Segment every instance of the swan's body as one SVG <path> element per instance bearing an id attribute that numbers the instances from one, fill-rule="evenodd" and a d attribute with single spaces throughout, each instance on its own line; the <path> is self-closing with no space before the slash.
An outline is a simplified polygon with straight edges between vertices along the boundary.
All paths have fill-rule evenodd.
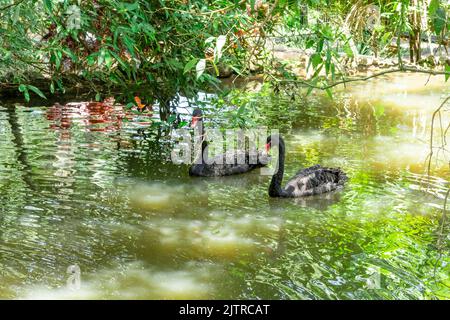
<path id="1" fill-rule="evenodd" d="M 323 167 L 319 165 L 300 170 L 296 175 L 287 182 L 285 189 L 288 193 L 292 194 L 292 197 L 301 197 L 325 193 L 334 190 L 343 185 L 347 178 L 344 172 L 339 169 Z"/>
<path id="2" fill-rule="evenodd" d="M 245 151 L 245 163 L 238 163 L 238 154 L 236 153 L 228 155 L 224 154 L 219 155 L 213 158 L 207 158 L 207 164 L 204 158 L 201 163 L 193 164 L 190 168 L 188 173 L 192 176 L 204 176 L 208 177 L 219 176 L 224 176 L 245 173 L 257 168 L 264 166 L 268 163 L 262 160 L 264 156 L 260 151 L 258 154 L 257 163 L 254 164 L 250 163 L 250 153 Z M 227 163 L 227 159 L 228 157 L 228 161 L 233 163 Z M 231 158 L 234 161 L 230 161 Z"/>
<path id="3" fill-rule="evenodd" d="M 261 152 L 257 152 L 256 163 L 250 163 L 252 153 L 248 151 L 238 151 L 238 153 L 231 153 L 218 155 L 212 158 L 208 158 L 206 149 L 208 145 L 206 141 L 202 142 L 201 152 L 194 163 L 189 170 L 189 175 L 194 176 L 203 176 L 207 177 L 224 176 L 245 173 L 257 168 L 267 165 L 268 161 L 267 155 Z M 191 127 L 199 126 L 200 136 L 204 136 L 202 117 L 202 113 L 200 109 L 194 109 Z M 241 156 L 246 160 L 242 164 Z"/>
<path id="4" fill-rule="evenodd" d="M 272 197 L 291 197 L 291 198 L 308 196 L 326 193 L 337 189 L 343 186 L 348 179 L 345 173 L 338 168 L 328 168 L 317 165 L 301 170 L 293 177 L 288 181 L 284 189 L 281 187 L 284 171 L 285 146 L 282 138 L 278 136 L 279 142 L 279 148 L 278 171 L 273 175 L 269 189 L 269 195 Z M 268 143 L 271 143 L 272 136 L 268 138 Z"/>

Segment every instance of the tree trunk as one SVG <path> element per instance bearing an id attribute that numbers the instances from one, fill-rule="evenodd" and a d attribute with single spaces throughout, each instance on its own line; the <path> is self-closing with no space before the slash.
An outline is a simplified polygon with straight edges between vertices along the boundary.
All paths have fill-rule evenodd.
<path id="1" fill-rule="evenodd" d="M 420 60 L 421 56 L 421 26 L 420 9 L 419 0 L 411 0 L 411 6 L 413 10 L 410 14 L 409 19 L 411 27 L 410 35 L 409 39 L 410 55 L 410 62 L 416 63 Z"/>
<path id="2" fill-rule="evenodd" d="M 308 26 L 308 5 L 306 4 L 302 4 L 300 8 L 300 24 L 305 27 Z"/>

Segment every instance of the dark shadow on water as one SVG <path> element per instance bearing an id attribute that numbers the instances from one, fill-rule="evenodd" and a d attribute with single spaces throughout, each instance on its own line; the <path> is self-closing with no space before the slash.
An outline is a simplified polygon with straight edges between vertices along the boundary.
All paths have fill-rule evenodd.
<path id="1" fill-rule="evenodd" d="M 23 131 L 19 122 L 15 106 L 10 106 L 6 108 L 6 112 L 8 115 L 8 122 L 10 126 L 13 137 L 12 143 L 13 142 L 16 150 L 18 163 L 23 167 L 23 172 L 22 176 L 25 183 L 32 190 L 36 190 L 31 176 L 32 172 L 32 168 L 28 160 L 28 156 L 26 152 L 26 149 L 23 136 Z"/>

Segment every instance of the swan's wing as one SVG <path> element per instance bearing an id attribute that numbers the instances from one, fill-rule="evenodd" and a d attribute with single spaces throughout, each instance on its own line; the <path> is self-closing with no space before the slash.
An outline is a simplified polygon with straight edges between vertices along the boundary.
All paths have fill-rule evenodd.
<path id="1" fill-rule="evenodd" d="M 190 175 L 205 176 L 224 176 L 244 173 L 268 164 L 270 160 L 267 155 L 261 151 L 246 152 L 240 151 L 232 151 L 224 154 L 220 154 L 211 158 L 208 158 L 207 163 L 198 164 L 193 166 L 190 171 Z"/>
<path id="2" fill-rule="evenodd" d="M 221 154 L 213 158 L 209 158 L 206 163 L 198 164 L 193 166 L 195 174 L 193 175 L 214 177 L 212 176 L 224 176 L 244 173 L 256 168 L 261 165 L 255 164 L 249 164 L 248 159 L 238 159 L 238 156 L 235 154 L 231 154 L 227 155 L 231 158 L 227 158 L 225 154 Z"/>
<path id="3" fill-rule="evenodd" d="M 310 175 L 308 174 L 312 173 L 317 170 L 322 168 L 321 165 L 318 164 L 307 168 L 301 169 L 295 174 L 294 178 L 299 175 Z"/>
<path id="4" fill-rule="evenodd" d="M 250 165 L 263 166 L 267 165 L 270 161 L 271 158 L 265 152 L 261 151 L 239 151 L 239 149 L 236 153 L 235 151 L 225 153 L 225 154 L 216 156 L 216 160 L 222 158 L 224 163 L 229 164 L 241 164 L 245 163 Z"/>
<path id="5" fill-rule="evenodd" d="M 306 196 L 324 193 L 334 190 L 343 185 L 347 179 L 347 177 L 343 171 L 339 169 L 321 167 L 320 164 L 312 167 L 301 170 L 291 179 L 287 182 L 285 190 L 295 196 L 295 197 Z"/>

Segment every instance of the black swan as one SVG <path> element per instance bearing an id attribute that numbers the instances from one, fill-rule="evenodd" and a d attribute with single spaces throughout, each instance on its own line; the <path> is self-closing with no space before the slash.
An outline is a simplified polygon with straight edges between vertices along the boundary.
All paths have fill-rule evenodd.
<path id="1" fill-rule="evenodd" d="M 257 168 L 267 165 L 269 161 L 267 154 L 260 152 L 257 153 L 257 160 L 255 164 L 250 163 L 250 152 L 245 151 L 245 163 L 238 163 L 238 153 L 230 154 L 221 154 L 212 158 L 208 158 L 207 151 L 206 149 L 208 145 L 204 138 L 203 117 L 201 109 L 197 108 L 193 112 L 191 124 L 191 128 L 198 128 L 200 134 L 203 138 L 200 155 L 201 159 L 197 159 L 193 165 L 189 168 L 189 175 L 194 176 L 214 177 L 231 175 L 245 173 Z M 232 163 L 227 163 L 227 159 L 233 159 Z M 266 144 L 266 148 L 268 152 L 268 147 Z"/>
<path id="2" fill-rule="evenodd" d="M 274 141 L 278 138 L 278 144 L 279 154 L 276 168 L 278 169 L 273 176 L 269 188 L 269 196 L 274 197 L 287 197 L 294 198 L 315 195 L 329 192 L 337 189 L 343 186 L 348 179 L 345 173 L 338 168 L 328 168 L 317 165 L 301 170 L 292 178 L 287 183 L 284 189 L 281 186 L 284 172 L 285 146 L 283 138 L 279 136 L 269 136 L 267 139 L 267 143 L 272 147 L 272 138 Z"/>

